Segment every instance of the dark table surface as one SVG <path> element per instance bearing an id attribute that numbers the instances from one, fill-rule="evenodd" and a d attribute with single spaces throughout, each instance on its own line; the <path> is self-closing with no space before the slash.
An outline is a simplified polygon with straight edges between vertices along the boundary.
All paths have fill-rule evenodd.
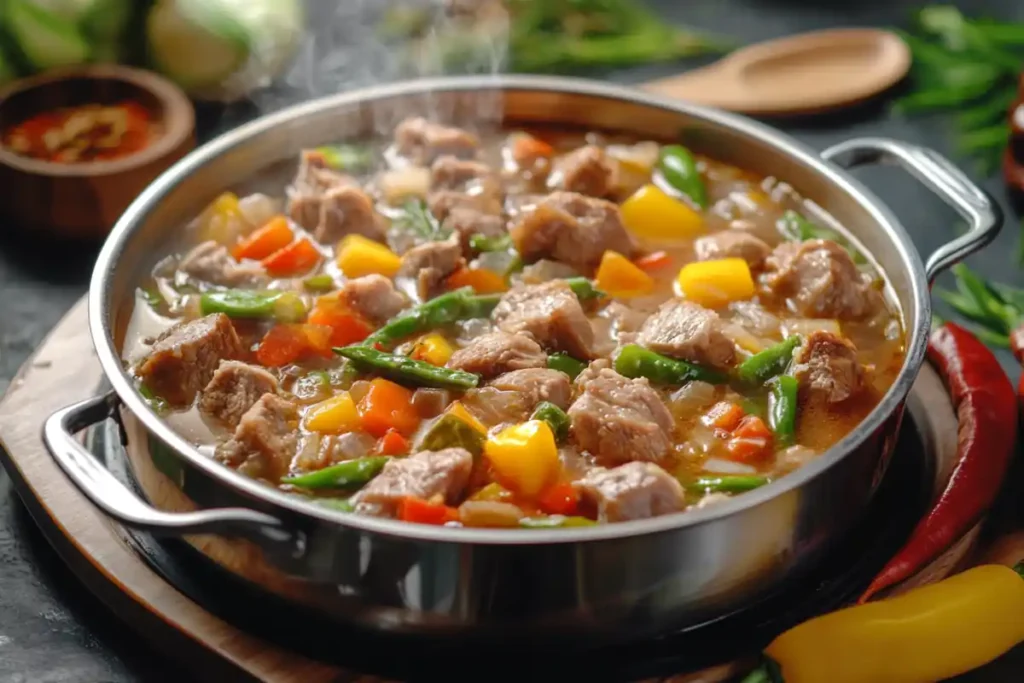
<path id="1" fill-rule="evenodd" d="M 174 662 L 164 661 L 81 587 L 42 538 L 0 470 L 0 681 L 35 683 L 182 680 Z M 64 313 L 85 292 L 98 245 L 63 245 L 3 226 L 0 235 L 0 391 L 4 390 L 19 366 Z M 809 3 L 802 0 L 662 0 L 655 2 L 665 17 L 750 42 L 817 28 L 844 26 L 904 26 L 912 9 L 921 4 L 907 0 L 872 0 Z M 943 119 L 905 120 L 889 114 L 884 100 L 828 117 L 782 122 L 775 124 L 816 149 L 859 135 L 884 135 L 929 146 L 953 156 Z M 955 233 L 955 216 L 929 193 L 893 168 L 872 168 L 857 175 L 897 212 L 924 256 Z M 312 79 L 297 79 L 310 94 L 322 94 L 328 89 L 362 84 L 385 75 L 344 59 L 320 62 L 327 41 L 343 45 L 356 34 L 339 23 L 343 2 L 312 0 L 311 25 L 318 41 L 305 44 L 317 64 L 330 63 Z M 970 259 L 970 264 L 992 278 L 1024 285 L 1014 258 L 1018 238 L 1017 219 L 1012 217 L 995 245 Z M 1019 680 L 1024 656 L 1020 648 L 995 664 L 960 680 L 984 683 Z M 238 107 L 226 112 L 201 112 L 201 137 L 206 139 L 256 114 L 256 108 Z M 1024 5 L 1015 9 L 1002 0 L 955 2 L 966 11 L 1024 19 Z M 592 75 L 626 83 L 671 73 L 673 69 L 658 67 Z M 976 178 L 1010 210 L 999 178 Z M 279 106 L 296 95 L 276 91 L 258 101 L 263 106 Z M 1015 379 L 1018 372 L 1008 354 L 1003 354 L 1004 365 Z"/>

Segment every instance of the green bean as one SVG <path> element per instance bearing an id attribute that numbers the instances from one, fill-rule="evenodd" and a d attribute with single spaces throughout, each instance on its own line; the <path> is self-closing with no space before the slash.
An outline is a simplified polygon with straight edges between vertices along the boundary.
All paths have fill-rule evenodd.
<path id="1" fill-rule="evenodd" d="M 139 393 L 155 412 L 161 413 L 167 410 L 169 406 L 168 402 L 154 393 L 151 388 L 142 382 L 138 382 L 137 387 Z"/>
<path id="2" fill-rule="evenodd" d="M 564 353 L 557 353 L 548 356 L 547 365 L 549 369 L 557 370 L 566 374 L 573 380 L 587 367 L 587 364 L 572 357 Z"/>
<path id="3" fill-rule="evenodd" d="M 769 424 L 775 434 L 778 445 L 787 446 L 792 444 L 795 436 L 798 405 L 798 381 L 792 375 L 781 375 L 770 381 L 770 387 Z"/>
<path id="4" fill-rule="evenodd" d="M 762 384 L 773 377 L 785 371 L 792 359 L 793 353 L 800 342 L 800 338 L 794 335 L 748 358 L 737 367 L 736 374 L 741 381 L 753 384 Z"/>
<path id="5" fill-rule="evenodd" d="M 149 306 L 154 309 L 158 309 L 165 304 L 165 300 L 164 298 L 157 289 L 153 288 L 141 289 L 140 287 L 139 291 L 146 301 Z"/>
<path id="6" fill-rule="evenodd" d="M 548 423 L 552 429 L 557 441 L 563 441 L 568 437 L 570 424 L 570 420 L 568 416 L 559 406 L 547 401 L 543 401 L 537 405 L 531 416 L 530 420 L 541 420 Z"/>
<path id="7" fill-rule="evenodd" d="M 597 524 L 596 522 L 587 518 L 579 516 L 572 516 L 552 515 L 551 516 L 529 517 L 520 519 L 520 526 L 527 528 L 541 529 L 546 528 L 568 528 L 575 527 L 592 526 Z"/>
<path id="8" fill-rule="evenodd" d="M 681 385 L 696 380 L 717 384 L 725 383 L 726 378 L 719 372 L 683 361 L 667 357 L 634 344 L 629 344 L 622 348 L 615 362 L 615 369 L 618 373 L 631 378 L 644 377 L 657 384 Z"/>
<path id="9" fill-rule="evenodd" d="M 305 288 L 309 290 L 318 292 L 329 291 L 335 286 L 334 278 L 330 275 L 325 273 L 306 278 L 303 283 Z"/>
<path id="10" fill-rule="evenodd" d="M 389 458 L 385 456 L 371 456 L 352 460 L 346 461 L 309 473 L 292 477 L 281 478 L 281 482 L 307 489 L 334 488 L 349 488 L 363 486 L 379 474 Z"/>
<path id="11" fill-rule="evenodd" d="M 692 493 L 740 493 L 752 490 L 769 483 L 769 479 L 763 476 L 755 475 L 723 475 L 702 477 L 692 482 L 685 484 L 685 488 Z"/>
<path id="12" fill-rule="evenodd" d="M 595 287 L 592 281 L 583 277 L 567 278 L 565 281 L 576 295 L 581 301 L 605 297 L 605 293 Z"/>
<path id="13" fill-rule="evenodd" d="M 228 289 L 204 292 L 200 298 L 200 309 L 202 316 L 214 313 L 223 313 L 233 318 L 250 319 L 276 319 L 282 322 L 295 322 L 302 319 L 306 313 L 306 308 L 301 298 L 293 292 L 281 291 L 258 292 L 258 291 Z"/>
<path id="14" fill-rule="evenodd" d="M 342 348 L 334 348 L 335 353 L 354 361 L 357 365 L 372 369 L 397 381 L 418 386 L 426 386 L 442 388 L 467 389 L 476 387 L 481 379 L 478 375 L 460 370 L 441 367 L 400 355 L 386 353 L 366 346 L 355 345 Z"/>
<path id="15" fill-rule="evenodd" d="M 316 151 L 322 155 L 327 164 L 333 168 L 340 170 L 352 171 L 365 169 L 372 165 L 373 158 L 369 148 L 345 144 L 319 146 Z"/>
<path id="16" fill-rule="evenodd" d="M 313 501 L 320 506 L 344 512 L 354 512 L 354 506 L 349 499 L 326 498 L 318 499 L 314 498 Z"/>
<path id="17" fill-rule="evenodd" d="M 701 209 L 706 209 L 708 205 L 708 197 L 706 187 L 698 169 L 696 161 L 690 151 L 680 145 L 668 145 L 663 147 L 660 152 L 657 166 L 662 176 L 669 185 L 689 198 Z"/>
<path id="18" fill-rule="evenodd" d="M 488 317 L 500 299 L 500 295 L 476 295 L 471 287 L 465 287 L 441 295 L 421 304 L 398 316 L 379 329 L 362 342 L 363 346 L 391 345 L 417 333 L 435 329 L 462 320 Z"/>
<path id="19" fill-rule="evenodd" d="M 478 234 L 473 234 L 470 238 L 469 242 L 472 249 L 481 252 L 488 252 L 505 251 L 509 249 L 514 245 L 511 236 L 507 234 L 494 237 Z"/>

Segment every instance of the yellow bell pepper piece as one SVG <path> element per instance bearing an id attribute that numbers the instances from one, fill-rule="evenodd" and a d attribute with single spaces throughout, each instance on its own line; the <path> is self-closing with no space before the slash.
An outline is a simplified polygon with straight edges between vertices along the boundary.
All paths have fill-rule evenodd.
<path id="1" fill-rule="evenodd" d="M 415 359 L 424 361 L 439 367 L 445 366 L 453 354 L 455 349 L 442 335 L 435 333 L 430 333 L 417 340 L 414 345 L 410 356 Z"/>
<path id="2" fill-rule="evenodd" d="M 482 434 L 486 434 L 488 430 L 486 426 L 471 412 L 466 408 L 464 404 L 459 401 L 454 401 L 445 412 L 460 419 Z"/>
<path id="3" fill-rule="evenodd" d="M 361 425 L 360 417 L 354 401 L 348 392 L 344 392 L 310 407 L 306 414 L 305 426 L 308 430 L 328 434 L 340 434 L 359 430 Z"/>
<path id="4" fill-rule="evenodd" d="M 199 229 L 199 241 L 207 241 L 212 240 L 224 245 L 234 244 L 244 226 L 244 219 L 240 209 L 238 197 L 233 192 L 227 192 L 222 194 L 206 208 L 200 218 Z"/>
<path id="5" fill-rule="evenodd" d="M 683 202 L 670 196 L 655 185 L 649 184 L 640 188 L 619 207 L 623 221 L 629 231 L 639 237 L 655 241 L 670 241 L 690 239 L 705 233 L 704 219 L 700 214 Z"/>
<path id="6" fill-rule="evenodd" d="M 533 497 L 538 495 L 557 477 L 560 464 L 555 437 L 549 425 L 541 420 L 533 420 L 508 427 L 486 440 L 484 447 L 484 455 L 501 481 L 524 496 Z"/>
<path id="7" fill-rule="evenodd" d="M 358 277 L 371 274 L 378 274 L 388 277 L 393 277 L 399 269 L 401 262 L 401 258 L 385 245 L 360 235 L 352 234 L 342 239 L 338 246 L 336 262 L 341 271 L 348 277 Z"/>
<path id="8" fill-rule="evenodd" d="M 653 278 L 621 254 L 610 250 L 604 253 L 596 274 L 596 286 L 613 297 L 626 298 L 645 295 L 651 293 L 655 285 Z"/>
<path id="9" fill-rule="evenodd" d="M 723 306 L 733 301 L 748 299 L 755 294 L 754 282 L 747 262 L 740 258 L 727 258 L 718 260 L 689 263 L 680 270 L 677 280 L 681 293 L 688 299 L 703 306 L 714 308 Z"/>
<path id="10" fill-rule="evenodd" d="M 991 661 L 1024 640 L 1024 579 L 1013 568 L 997 565 L 983 565 L 893 598 L 848 608 L 807 621 L 782 634 L 764 652 L 780 666 L 783 679 L 788 683 L 925 683 L 954 677 Z"/>

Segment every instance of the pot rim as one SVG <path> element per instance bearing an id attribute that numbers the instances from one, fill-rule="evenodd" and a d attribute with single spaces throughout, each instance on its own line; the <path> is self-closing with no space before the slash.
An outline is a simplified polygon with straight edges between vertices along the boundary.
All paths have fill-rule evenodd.
<path id="1" fill-rule="evenodd" d="M 199 147 L 164 173 L 133 202 L 118 221 L 101 249 L 92 275 L 88 297 L 89 323 L 94 347 L 105 374 L 123 404 L 154 435 L 203 472 L 250 497 L 286 509 L 290 514 L 309 516 L 359 531 L 405 539 L 462 544 L 531 545 L 589 542 L 645 535 L 706 524 L 761 506 L 802 487 L 852 453 L 904 403 L 925 357 L 931 307 L 924 266 L 908 234 L 886 205 L 851 175 L 821 158 L 813 149 L 766 125 L 742 116 L 645 93 L 632 87 L 566 77 L 501 75 L 444 77 L 401 82 L 360 89 L 299 104 L 262 117 L 230 131 Z M 292 119 L 369 100 L 439 91 L 460 92 L 485 90 L 559 92 L 624 101 L 678 113 L 732 129 L 782 151 L 809 167 L 858 201 L 873 219 L 889 233 L 911 278 L 910 311 L 903 310 L 904 325 L 912 318 L 915 326 L 907 330 L 906 356 L 897 377 L 875 408 L 848 434 L 812 462 L 764 486 L 707 508 L 634 521 L 564 529 L 485 529 L 436 527 L 335 511 L 259 483 L 209 458 L 169 426 L 137 393 L 114 342 L 110 324 L 115 312 L 109 285 L 124 246 L 143 217 L 195 169 Z"/>

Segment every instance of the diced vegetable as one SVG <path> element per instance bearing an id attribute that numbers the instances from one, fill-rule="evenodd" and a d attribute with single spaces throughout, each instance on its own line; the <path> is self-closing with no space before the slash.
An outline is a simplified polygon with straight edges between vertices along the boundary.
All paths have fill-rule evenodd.
<path id="1" fill-rule="evenodd" d="M 560 482 L 549 487 L 537 498 L 537 506 L 546 514 L 570 516 L 577 514 L 579 502 L 579 495 L 576 490 L 570 483 Z"/>
<path id="2" fill-rule="evenodd" d="M 505 251 L 509 249 L 513 246 L 513 241 L 510 235 L 506 234 L 495 237 L 491 237 L 480 234 L 475 234 L 470 237 L 469 243 L 472 249 L 481 252 Z"/>
<path id="3" fill-rule="evenodd" d="M 551 516 L 522 518 L 519 525 L 525 528 L 534 528 L 538 529 L 551 528 L 568 528 L 597 525 L 597 522 L 580 516 L 573 516 L 569 517 L 558 515 Z"/>
<path id="4" fill-rule="evenodd" d="M 242 240 L 232 249 L 232 255 L 239 260 L 246 259 L 261 260 L 291 244 L 294 238 L 294 232 L 285 216 L 277 216 Z"/>
<path id="5" fill-rule="evenodd" d="M 595 279 L 596 285 L 610 296 L 620 298 L 628 298 L 650 294 L 654 289 L 655 284 L 653 278 L 624 256 L 614 251 L 605 251 L 597 271 Z"/>
<path id="6" fill-rule="evenodd" d="M 395 429 L 389 429 L 381 439 L 378 445 L 377 450 L 381 455 L 392 456 L 410 453 L 410 445 L 408 440 Z"/>
<path id="7" fill-rule="evenodd" d="M 727 401 L 720 401 L 711 408 L 701 419 L 704 424 L 710 427 L 727 431 L 731 431 L 736 428 L 746 413 L 742 407 L 734 403 Z"/>
<path id="8" fill-rule="evenodd" d="M 542 401 L 536 407 L 530 419 L 544 421 L 550 426 L 558 441 L 562 441 L 568 437 L 570 422 L 568 415 L 561 408 L 554 404 L 547 401 Z"/>
<path id="9" fill-rule="evenodd" d="M 762 384 L 776 375 L 785 371 L 792 360 L 794 351 L 800 343 L 800 337 L 794 335 L 744 360 L 736 369 L 737 376 L 741 381 L 753 384 Z"/>
<path id="10" fill-rule="evenodd" d="M 584 301 L 606 297 L 606 293 L 596 287 L 592 281 L 583 277 L 572 277 L 564 280 L 580 301 Z"/>
<path id="11" fill-rule="evenodd" d="M 722 307 L 733 301 L 747 300 L 755 294 L 755 287 L 748 263 L 743 258 L 726 258 L 718 260 L 695 262 L 683 266 L 678 275 L 678 285 L 686 298 L 701 305 L 711 308 Z"/>
<path id="12" fill-rule="evenodd" d="M 448 289 L 457 289 L 469 287 L 479 294 L 487 294 L 506 292 L 508 287 L 504 276 L 491 270 L 480 268 L 471 269 L 464 267 L 456 271 L 448 277 L 445 284 Z"/>
<path id="13" fill-rule="evenodd" d="M 383 244 L 357 234 L 351 234 L 342 239 L 338 245 L 336 261 L 339 268 L 347 277 L 354 278 L 372 274 L 379 274 L 389 278 L 394 277 L 402 263 L 400 257 Z"/>
<path id="14" fill-rule="evenodd" d="M 375 437 L 382 438 L 391 428 L 406 437 L 411 435 L 419 425 L 421 417 L 412 402 L 412 392 L 406 388 L 382 378 L 376 378 L 370 382 L 369 390 L 358 404 L 358 410 L 363 429 Z"/>
<path id="15" fill-rule="evenodd" d="M 425 198 L 429 191 L 431 179 L 430 168 L 409 166 L 402 168 L 389 170 L 379 175 L 378 185 L 387 203 L 394 205 L 398 205 L 412 198 Z"/>
<path id="16" fill-rule="evenodd" d="M 330 291 L 335 285 L 334 279 L 331 275 L 324 273 L 306 278 L 303 282 L 304 287 L 308 290 L 316 292 Z"/>
<path id="17" fill-rule="evenodd" d="M 315 151 L 320 154 L 328 165 L 334 169 L 352 172 L 365 170 L 373 166 L 373 155 L 371 150 L 364 146 L 345 144 L 318 146 Z"/>
<path id="18" fill-rule="evenodd" d="M 226 246 L 232 244 L 237 238 L 246 223 L 239 205 L 239 198 L 233 193 L 227 192 L 222 194 L 209 205 L 200 216 L 198 220 L 198 242 L 211 240 Z"/>
<path id="19" fill-rule="evenodd" d="M 769 483 L 769 479 L 763 476 L 755 475 L 724 475 L 711 477 L 701 477 L 694 481 L 685 484 L 686 490 L 692 493 L 740 493 L 753 490 Z"/>
<path id="20" fill-rule="evenodd" d="M 414 497 L 405 497 L 399 504 L 397 512 L 398 519 L 406 522 L 442 526 L 451 522 L 459 521 L 459 514 L 457 509 L 440 503 L 435 503 Z"/>
<path id="21" fill-rule="evenodd" d="M 440 367 L 404 356 L 382 352 L 366 346 L 335 347 L 335 352 L 363 367 L 374 370 L 393 379 L 417 386 L 428 386 L 442 388 L 467 389 L 477 386 L 480 379 L 478 375 L 459 370 Z"/>
<path id="22" fill-rule="evenodd" d="M 330 338 L 333 330 L 324 326 L 305 324 L 289 324 L 281 323 L 271 328 L 261 341 L 256 352 L 257 361 L 264 366 L 273 367 L 282 367 L 307 356 L 331 357 L 331 349 Z"/>
<path id="23" fill-rule="evenodd" d="M 513 498 L 513 494 L 496 482 L 491 482 L 470 496 L 470 500 L 487 501 L 498 501 L 509 500 Z"/>
<path id="24" fill-rule="evenodd" d="M 536 497 L 555 479 L 561 466 L 554 434 L 547 422 L 532 420 L 508 427 L 489 438 L 484 445 L 484 454 L 500 480 L 517 492 L 528 497 Z"/>
<path id="25" fill-rule="evenodd" d="M 550 369 L 557 370 L 566 374 L 573 380 L 587 367 L 587 364 L 572 357 L 564 353 L 557 353 L 548 356 L 547 367 Z"/>
<path id="26" fill-rule="evenodd" d="M 690 151 L 680 145 L 668 145 L 661 148 L 658 161 L 657 168 L 668 185 L 690 199 L 698 208 L 706 209 L 708 205 L 707 189 L 698 169 L 696 161 Z"/>
<path id="27" fill-rule="evenodd" d="M 647 271 L 659 270 L 667 267 L 672 264 L 672 258 L 666 251 L 657 251 L 645 255 L 639 258 L 634 261 L 635 265 L 642 270 Z"/>
<path id="28" fill-rule="evenodd" d="M 439 367 L 445 366 L 454 352 L 454 348 L 445 337 L 437 333 L 430 333 L 416 341 L 410 354 L 412 358 L 426 362 Z"/>
<path id="29" fill-rule="evenodd" d="M 223 313 L 232 318 L 245 319 L 276 319 L 282 322 L 295 322 L 302 319 L 306 313 L 306 307 L 299 296 L 291 292 L 280 291 L 272 292 L 259 292 L 247 290 L 229 290 L 205 291 L 200 297 L 200 311 L 203 316 L 215 313 Z"/>
<path id="30" fill-rule="evenodd" d="M 354 511 L 355 507 L 350 501 L 349 499 L 329 498 L 312 498 L 313 502 L 320 506 L 339 511 L 350 513 Z"/>
<path id="31" fill-rule="evenodd" d="M 413 308 L 393 319 L 363 342 L 368 346 L 389 346 L 417 333 L 431 331 L 461 320 L 488 317 L 501 298 L 497 295 L 475 295 L 471 289 L 466 288 L 443 294 Z"/>
<path id="32" fill-rule="evenodd" d="M 289 277 L 303 274 L 317 266 L 322 258 L 322 254 L 308 238 L 302 238 L 264 258 L 261 263 L 270 275 L 277 277 Z"/>
<path id="33" fill-rule="evenodd" d="M 512 157 L 518 165 L 529 164 L 539 158 L 548 158 L 554 155 L 554 148 L 548 143 L 533 136 L 526 134 L 520 134 L 515 136 L 511 146 L 511 151 Z"/>
<path id="34" fill-rule="evenodd" d="M 464 526 L 471 527 L 494 528 L 513 528 L 519 526 L 519 521 L 524 515 L 523 510 L 510 502 L 469 500 L 459 506 L 460 521 Z"/>
<path id="35" fill-rule="evenodd" d="M 798 403 L 798 382 L 795 377 L 788 375 L 781 375 L 770 381 L 771 390 L 769 409 L 769 419 L 772 430 L 779 445 L 784 447 L 792 444 L 795 437 Z"/>
<path id="36" fill-rule="evenodd" d="M 485 438 L 485 434 L 458 415 L 449 411 L 438 417 L 422 436 L 417 445 L 417 450 L 428 450 L 435 451 L 451 447 L 462 447 L 475 456 L 479 456 L 483 450 Z"/>
<path id="37" fill-rule="evenodd" d="M 653 184 L 648 184 L 638 190 L 621 205 L 620 210 L 623 221 L 628 230 L 636 236 L 650 240 L 668 242 L 689 239 L 705 233 L 704 219 L 700 214 L 680 200 L 672 197 Z"/>
<path id="38" fill-rule="evenodd" d="M 461 401 L 454 401 L 448 408 L 446 412 L 460 418 L 482 434 L 486 434 L 488 430 L 486 426 L 471 412 L 465 406 Z"/>
<path id="39" fill-rule="evenodd" d="M 617 160 L 621 166 L 627 167 L 631 172 L 649 176 L 658 162 L 660 146 L 657 142 L 645 141 L 633 144 L 621 145 L 616 144 L 610 145 L 605 149 L 608 155 Z"/>
<path id="40" fill-rule="evenodd" d="M 354 488 L 363 486 L 379 474 L 389 458 L 381 456 L 369 456 L 332 465 L 318 471 L 296 476 L 281 478 L 283 483 L 307 489 L 334 488 Z"/>
<path id="41" fill-rule="evenodd" d="M 307 321 L 311 324 L 322 325 L 331 328 L 332 332 L 330 342 L 332 346 L 344 346 L 363 341 L 373 332 L 373 327 L 359 315 L 349 310 L 337 297 L 328 295 L 319 298 L 310 313 Z"/>
<path id="42" fill-rule="evenodd" d="M 770 453 L 772 441 L 772 433 L 761 418 L 751 415 L 747 415 L 732 433 L 732 437 L 727 444 L 727 449 L 732 459 L 742 462 L 753 462 Z"/>
<path id="43" fill-rule="evenodd" d="M 725 383 L 726 378 L 717 371 L 699 366 L 680 360 L 667 357 L 634 344 L 623 346 L 615 360 L 615 370 L 624 376 L 632 378 L 645 377 L 655 384 L 680 385 L 696 380 L 714 384 Z"/>
<path id="44" fill-rule="evenodd" d="M 310 407 L 306 413 L 305 426 L 307 430 L 325 434 L 340 434 L 356 431 L 361 428 L 361 419 L 353 399 L 348 392 L 343 392 Z"/>
<path id="45" fill-rule="evenodd" d="M 837 336 L 843 336 L 842 331 L 842 326 L 838 320 L 830 319 L 798 319 L 787 319 L 783 320 L 781 326 L 784 334 L 792 336 L 795 335 L 806 337 L 817 331 L 828 332 Z"/>

